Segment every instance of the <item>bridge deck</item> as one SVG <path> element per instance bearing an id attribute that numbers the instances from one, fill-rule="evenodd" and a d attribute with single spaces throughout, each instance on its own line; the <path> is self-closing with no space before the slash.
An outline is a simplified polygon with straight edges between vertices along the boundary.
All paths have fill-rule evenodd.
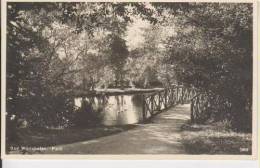
<path id="1" fill-rule="evenodd" d="M 184 154 L 185 152 L 181 143 L 181 134 L 180 129 L 182 125 L 190 118 L 190 105 L 184 104 L 186 105 L 179 105 L 175 107 L 171 108 L 164 112 L 158 115 L 153 118 L 151 123 L 145 124 L 138 124 L 138 126 L 128 131 L 113 135 L 92 140 L 65 145 L 61 145 L 62 151 L 57 151 L 54 153 L 69 154 Z M 54 151 L 46 151 L 46 153 L 51 153 Z"/>

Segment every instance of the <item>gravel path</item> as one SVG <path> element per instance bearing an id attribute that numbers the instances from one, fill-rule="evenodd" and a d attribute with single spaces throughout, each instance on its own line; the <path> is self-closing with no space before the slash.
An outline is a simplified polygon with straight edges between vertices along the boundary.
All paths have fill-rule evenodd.
<path id="1" fill-rule="evenodd" d="M 98 138 L 94 140 L 79 142 L 71 144 L 56 146 L 57 150 L 52 150 L 44 151 L 48 154 L 185 154 L 184 149 L 180 141 L 181 139 L 181 134 L 180 129 L 183 124 L 190 118 L 190 105 L 184 104 L 186 105 L 179 105 L 164 112 L 160 114 L 153 118 L 152 122 L 147 124 L 139 124 L 133 129 L 120 133 L 109 136 Z"/>

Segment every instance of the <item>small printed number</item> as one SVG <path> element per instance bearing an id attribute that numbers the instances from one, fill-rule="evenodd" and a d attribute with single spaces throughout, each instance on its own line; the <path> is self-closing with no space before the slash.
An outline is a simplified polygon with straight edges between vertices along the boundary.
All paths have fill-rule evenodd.
<path id="1" fill-rule="evenodd" d="M 247 148 L 240 148 L 240 152 L 248 152 L 250 150 Z"/>

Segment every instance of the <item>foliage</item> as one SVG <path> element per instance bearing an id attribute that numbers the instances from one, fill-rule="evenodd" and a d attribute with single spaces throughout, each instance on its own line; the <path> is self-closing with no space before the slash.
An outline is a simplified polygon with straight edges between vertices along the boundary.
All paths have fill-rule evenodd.
<path id="1" fill-rule="evenodd" d="M 123 85 L 124 75 L 124 68 L 126 61 L 127 55 L 128 57 L 128 52 L 127 47 L 125 43 L 125 40 L 121 38 L 117 35 L 112 34 L 110 37 L 109 41 L 111 41 L 109 47 L 110 49 L 109 58 L 111 66 L 114 71 L 115 75 L 115 84 L 117 87 L 119 83 L 119 87 Z"/>
<path id="2" fill-rule="evenodd" d="M 128 61 L 126 65 L 127 74 L 129 80 L 133 81 L 137 86 L 146 88 L 147 87 L 160 87 L 169 85 L 174 83 L 174 75 L 170 71 L 172 65 L 165 64 L 164 59 L 167 50 L 164 45 L 165 41 L 164 41 L 171 33 L 168 32 L 170 31 L 169 27 L 165 27 L 160 25 L 155 25 L 149 24 L 149 26 L 142 29 L 143 37 L 144 38 L 140 45 L 130 51 Z"/>
<path id="3" fill-rule="evenodd" d="M 21 118 L 27 121 L 29 127 L 37 127 L 68 126 L 70 122 L 72 113 L 75 110 L 71 96 L 76 89 L 92 90 L 99 86 L 111 81 L 110 76 L 117 76 L 122 71 L 128 51 L 123 38 L 122 37 L 127 25 L 131 20 L 129 12 L 133 13 L 154 22 L 151 11 L 147 10 L 143 3 L 46 3 L 16 3 L 10 2 L 7 6 L 7 121 L 13 123 L 14 127 L 17 127 L 17 121 Z M 116 59 L 119 62 L 114 62 L 110 59 Z M 109 57 L 107 52 L 111 52 Z"/>
<path id="4" fill-rule="evenodd" d="M 174 83 L 178 83 L 194 87 L 203 92 L 213 93 L 215 97 L 222 97 L 232 105 L 224 115 L 221 103 L 211 107 L 213 117 L 217 122 L 218 118 L 230 119 L 235 130 L 251 131 L 252 91 L 252 5 L 243 3 L 120 3 L 101 2 L 97 3 L 85 3 L 81 2 L 65 3 L 60 2 L 54 3 L 20 3 L 8 2 L 7 15 L 7 119 L 15 123 L 19 119 L 24 118 L 29 122 L 29 126 L 70 126 L 71 115 L 75 112 L 71 95 L 76 91 L 92 92 L 98 87 L 106 87 L 113 85 L 124 87 L 126 82 L 139 87 L 157 87 L 168 86 Z M 134 48 L 130 47 L 126 37 L 128 27 L 139 20 L 147 20 L 146 26 L 140 28 L 142 42 Z M 214 104 L 215 99 L 209 99 L 210 104 Z"/>
<path id="5" fill-rule="evenodd" d="M 217 95 L 222 96 L 230 101 L 232 107 L 231 111 L 233 128 L 238 130 L 251 131 L 252 84 L 252 4 L 231 4 L 209 3 L 191 3 L 183 5 L 181 10 L 174 10 L 176 15 L 176 28 L 177 34 L 168 39 L 169 56 L 168 60 L 175 66 L 175 70 L 178 80 L 187 85 L 195 87 L 207 92 L 211 91 Z M 221 109 L 218 110 L 221 114 Z"/>
<path id="6" fill-rule="evenodd" d="M 74 116 L 72 121 L 74 126 L 77 127 L 82 127 L 80 128 L 88 127 L 92 127 L 97 125 L 100 124 L 100 119 L 101 121 L 100 115 L 100 111 L 95 111 L 93 108 L 91 103 L 83 99 L 81 107 L 77 110 L 75 112 L 76 114 Z"/>

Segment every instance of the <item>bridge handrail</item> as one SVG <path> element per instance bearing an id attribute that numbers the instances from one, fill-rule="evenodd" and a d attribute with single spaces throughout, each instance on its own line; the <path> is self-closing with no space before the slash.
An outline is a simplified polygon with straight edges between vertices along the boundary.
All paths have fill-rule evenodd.
<path id="1" fill-rule="evenodd" d="M 219 103 L 219 100 L 226 101 L 228 100 L 219 99 L 219 95 L 217 95 L 213 92 L 209 90 L 209 91 L 200 92 L 191 99 L 191 122 L 194 123 L 201 123 L 205 121 L 210 117 L 207 111 L 208 111 L 209 107 L 211 107 L 211 102 L 212 98 L 214 100 L 213 102 Z"/>
<path id="2" fill-rule="evenodd" d="M 162 90 L 159 90 L 154 92 L 147 95 L 143 95 L 143 117 L 144 121 L 147 117 L 148 119 L 147 115 L 153 116 L 153 115 L 157 114 L 161 111 L 178 104 L 180 103 L 183 104 L 183 103 L 191 100 L 192 93 L 193 95 L 195 91 L 194 88 L 187 88 L 181 85 L 173 85 L 170 87 L 168 87 Z M 181 90 L 178 89 L 182 88 L 181 89 Z"/>

